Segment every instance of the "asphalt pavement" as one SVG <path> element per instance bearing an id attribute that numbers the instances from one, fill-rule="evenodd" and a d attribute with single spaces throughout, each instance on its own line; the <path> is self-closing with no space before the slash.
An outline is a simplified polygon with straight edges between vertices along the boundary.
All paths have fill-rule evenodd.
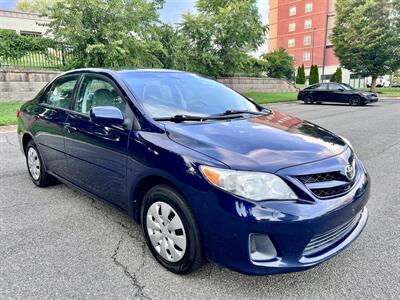
<path id="1" fill-rule="evenodd" d="M 130 299 L 135 298 L 158 299 L 239 299 L 247 298 L 284 299 L 362 299 L 368 298 L 400 299 L 400 100 L 386 100 L 362 108 L 343 105 L 305 105 L 297 103 L 277 104 L 269 107 L 300 117 L 318 124 L 348 138 L 369 171 L 372 179 L 372 189 L 368 207 L 370 215 L 367 227 L 357 241 L 335 258 L 308 271 L 281 275 L 254 277 L 240 274 L 210 262 L 197 272 L 188 276 L 175 275 L 162 268 L 152 257 L 146 246 L 139 226 L 121 212 L 100 201 L 94 200 L 62 184 L 46 188 L 36 188 L 28 177 L 24 158 L 20 151 L 15 133 L 0 133 L 0 299 Z"/>

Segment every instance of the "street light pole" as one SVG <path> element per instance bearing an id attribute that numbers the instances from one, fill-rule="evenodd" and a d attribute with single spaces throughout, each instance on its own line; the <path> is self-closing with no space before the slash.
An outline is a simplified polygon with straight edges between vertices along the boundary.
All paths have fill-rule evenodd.
<path id="1" fill-rule="evenodd" d="M 322 82 L 324 82 L 325 69 L 326 51 L 327 42 L 328 34 L 328 29 L 329 17 L 332 17 L 336 15 L 334 14 L 327 14 L 326 16 L 325 33 L 324 43 L 323 52 L 323 58 L 322 75 Z"/>

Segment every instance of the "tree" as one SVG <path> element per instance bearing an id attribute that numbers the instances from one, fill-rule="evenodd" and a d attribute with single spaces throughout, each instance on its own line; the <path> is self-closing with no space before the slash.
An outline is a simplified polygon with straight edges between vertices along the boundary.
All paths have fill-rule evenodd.
<path id="1" fill-rule="evenodd" d="M 337 69 L 332 75 L 330 79 L 330 82 L 336 82 L 341 83 L 342 81 L 342 71 L 341 67 L 338 67 Z"/>
<path id="2" fill-rule="evenodd" d="M 341 83 L 343 81 L 342 76 L 342 71 L 341 67 L 338 67 L 335 73 L 335 78 L 336 82 Z"/>
<path id="3" fill-rule="evenodd" d="M 257 5 L 257 0 L 197 0 L 197 14 L 192 14 L 188 13 L 183 15 L 183 21 L 180 28 L 182 34 L 186 36 L 189 40 L 190 45 L 188 52 L 191 70 L 213 76 L 220 76 L 233 75 L 236 73 L 245 71 L 249 64 L 250 57 L 249 53 L 257 50 L 264 42 L 266 35 L 266 27 L 262 24 Z"/>
<path id="4" fill-rule="evenodd" d="M 365 77 L 372 76 L 371 91 L 375 90 L 377 77 L 396 71 L 400 66 L 400 0 L 336 0 L 336 18 L 335 25 L 331 39 L 333 43 L 336 56 L 338 57 L 343 67 Z"/>
<path id="5" fill-rule="evenodd" d="M 274 51 L 263 55 L 261 59 L 265 60 L 266 72 L 269 77 L 276 78 L 281 78 L 291 79 L 293 75 L 294 69 L 294 58 L 288 54 L 284 47 Z"/>
<path id="6" fill-rule="evenodd" d="M 106 1 L 100 0 L 64 0 L 56 3 L 50 10 L 50 16 L 52 20 L 50 24 L 50 31 L 56 40 L 67 45 L 73 49 L 76 58 L 70 67 L 144 67 L 157 66 L 162 67 L 162 63 L 153 53 L 162 48 L 157 33 L 157 26 L 159 22 L 158 9 L 162 8 L 163 0 L 110 0 Z"/>
<path id="7" fill-rule="evenodd" d="M 309 84 L 314 84 L 319 83 L 319 73 L 318 66 L 316 65 L 312 65 L 310 69 Z"/>
<path id="8" fill-rule="evenodd" d="M 49 14 L 49 13 L 51 9 L 56 3 L 56 2 L 60 2 L 62 0 L 19 0 L 16 5 L 16 9 L 20 11 L 35 13 L 37 13 L 45 15 Z"/>
<path id="9" fill-rule="evenodd" d="M 306 79 L 304 65 L 298 67 L 298 70 L 296 78 L 296 83 L 299 84 L 304 84 L 306 83 Z"/>
<path id="10" fill-rule="evenodd" d="M 187 52 L 189 45 L 188 39 L 175 28 L 168 24 L 164 24 L 156 28 L 157 35 L 160 42 L 161 46 L 151 51 L 154 55 L 162 64 L 164 68 L 182 70 L 187 70 L 190 63 L 188 59 Z"/>

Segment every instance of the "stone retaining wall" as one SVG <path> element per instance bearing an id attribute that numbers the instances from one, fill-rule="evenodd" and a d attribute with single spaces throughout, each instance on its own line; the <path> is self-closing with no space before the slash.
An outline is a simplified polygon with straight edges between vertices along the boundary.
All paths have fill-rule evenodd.
<path id="1" fill-rule="evenodd" d="M 35 71 L 4 70 L 0 70 L 0 101 L 13 101 L 20 100 L 24 101 L 32 99 L 40 90 L 44 85 L 50 81 L 61 72 L 51 71 L 41 71 L 33 70 Z"/>
<path id="2" fill-rule="evenodd" d="M 217 80 L 222 83 L 239 92 L 292 92 L 296 91 L 293 85 L 289 84 L 287 81 L 279 79 L 269 78 L 258 78 L 236 77 L 229 78 L 221 78 Z"/>
<path id="3" fill-rule="evenodd" d="M 0 70 L 0 101 L 15 101 L 17 100 L 24 101 L 32 99 L 40 90 L 45 84 L 61 73 L 56 71 L 40 71 L 34 70 L 30 71 L 8 70 Z M 286 92 L 295 91 L 295 88 L 290 84 L 283 80 L 270 78 L 258 78 L 236 77 L 229 78 L 220 78 L 218 81 L 239 92 Z"/>

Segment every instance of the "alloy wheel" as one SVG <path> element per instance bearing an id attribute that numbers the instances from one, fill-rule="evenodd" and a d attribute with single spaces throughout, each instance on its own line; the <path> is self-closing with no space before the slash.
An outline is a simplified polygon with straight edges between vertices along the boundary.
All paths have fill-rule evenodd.
<path id="1" fill-rule="evenodd" d="M 147 212 L 145 225 L 148 233 L 149 238 L 153 247 L 162 258 L 173 263 L 180 261 L 185 255 L 187 244 L 186 232 L 182 221 L 177 212 L 168 204 L 164 202 L 158 201 L 150 206 Z"/>
<path id="2" fill-rule="evenodd" d="M 37 151 L 32 147 L 28 149 L 28 150 L 27 156 L 28 166 L 30 174 L 34 180 L 38 181 L 40 177 L 41 169 L 40 160 Z"/>
<path id="3" fill-rule="evenodd" d="M 304 103 L 305 101 L 305 104 L 312 104 L 313 103 L 313 99 L 312 96 L 308 95 L 305 97 Z"/>
<path id="4" fill-rule="evenodd" d="M 360 98 L 358 96 L 354 96 L 350 98 L 349 103 L 351 106 L 355 106 L 360 105 Z"/>

